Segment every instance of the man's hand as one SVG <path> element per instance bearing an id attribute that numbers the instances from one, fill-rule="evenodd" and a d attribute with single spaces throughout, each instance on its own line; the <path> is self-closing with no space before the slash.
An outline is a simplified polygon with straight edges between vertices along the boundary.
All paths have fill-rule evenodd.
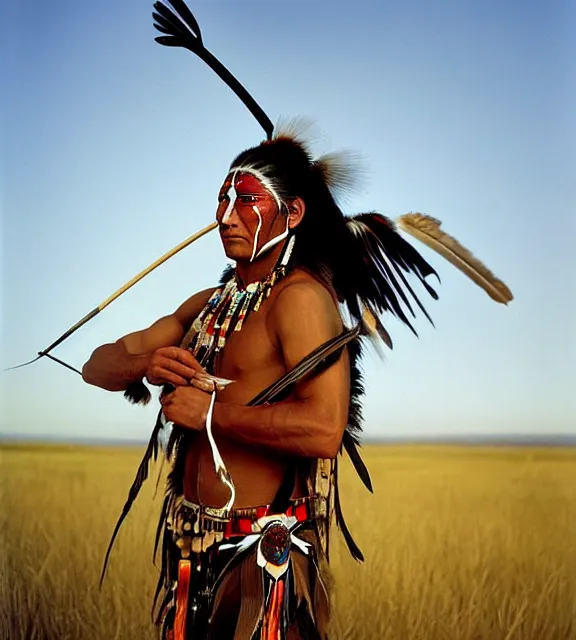
<path id="1" fill-rule="evenodd" d="M 161 397 L 160 401 L 162 405 L 164 415 L 166 419 L 182 427 L 198 431 L 202 430 L 205 427 L 207 414 L 211 398 L 210 394 L 190 386 L 187 387 L 179 386 L 172 392 Z"/>
<path id="2" fill-rule="evenodd" d="M 189 385 L 197 374 L 206 375 L 205 371 L 189 351 L 175 346 L 161 347 L 154 352 L 149 363 L 145 376 L 147 381 L 152 385 L 161 386 L 165 384 L 170 384 L 177 387 Z"/>

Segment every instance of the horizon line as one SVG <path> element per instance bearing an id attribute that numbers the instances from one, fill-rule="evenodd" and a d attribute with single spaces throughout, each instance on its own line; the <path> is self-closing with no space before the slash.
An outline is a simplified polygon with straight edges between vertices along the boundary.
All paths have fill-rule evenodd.
<path id="1" fill-rule="evenodd" d="M 505 434 L 483 433 L 473 433 L 471 434 L 417 434 L 378 436 L 368 436 L 361 438 L 361 444 L 435 444 L 485 444 L 491 444 L 519 446 L 535 445 L 546 446 L 576 446 L 576 434 L 554 433 L 550 434 L 512 433 Z M 149 440 L 144 438 L 123 438 L 79 436 L 69 436 L 54 434 L 30 434 L 0 433 L 0 446 L 4 444 L 31 443 L 50 445 L 121 446 L 137 446 L 146 445 Z"/>

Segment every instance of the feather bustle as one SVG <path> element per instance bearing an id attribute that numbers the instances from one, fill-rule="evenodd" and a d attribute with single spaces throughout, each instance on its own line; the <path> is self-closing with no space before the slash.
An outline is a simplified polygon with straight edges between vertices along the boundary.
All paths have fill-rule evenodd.
<path id="1" fill-rule="evenodd" d="M 365 283 L 357 294 L 364 306 L 369 308 L 371 313 L 389 311 L 399 319 L 417 336 L 417 332 L 409 321 L 405 309 L 414 318 L 415 314 L 403 288 L 409 292 L 430 321 L 430 317 L 400 271 L 402 270 L 415 275 L 431 295 L 435 293 L 424 279 L 429 275 L 437 275 L 430 265 L 397 233 L 391 221 L 378 213 L 357 214 L 346 222 L 351 235 L 350 251 L 355 253 L 357 262 L 357 281 Z M 353 312 L 347 299 L 351 314 Z"/>

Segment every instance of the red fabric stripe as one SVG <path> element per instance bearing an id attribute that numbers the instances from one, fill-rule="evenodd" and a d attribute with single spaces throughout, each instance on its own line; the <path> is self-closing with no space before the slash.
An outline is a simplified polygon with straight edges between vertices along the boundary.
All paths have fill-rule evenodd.
<path id="1" fill-rule="evenodd" d="M 270 510 L 269 506 L 256 507 L 255 516 L 232 517 L 231 520 L 226 523 L 224 533 L 224 538 L 229 538 L 238 535 L 244 535 L 252 533 L 252 525 L 254 521 L 269 515 Z M 310 517 L 311 510 L 309 503 L 305 502 L 296 506 L 290 505 L 284 514 L 290 516 L 294 515 L 299 523 L 306 520 Z"/>
<path id="2" fill-rule="evenodd" d="M 237 533 L 248 534 L 252 532 L 252 520 L 249 518 L 241 518 L 236 521 L 236 529 Z"/>
<path id="3" fill-rule="evenodd" d="M 191 566 L 191 561 L 187 560 L 180 560 L 178 566 L 178 583 L 176 597 L 176 609 L 174 625 L 174 640 L 186 640 L 186 621 L 188 606 L 188 601 Z"/>
<path id="4" fill-rule="evenodd" d="M 308 506 L 306 503 L 302 503 L 304 504 L 297 505 L 295 510 L 296 512 L 295 514 L 298 521 L 300 522 L 306 520 L 308 516 Z"/>
<path id="5" fill-rule="evenodd" d="M 263 624 L 263 629 L 262 640 L 281 640 L 281 629 L 282 609 L 284 601 L 284 589 L 285 585 L 284 580 L 279 580 L 273 585 L 268 608 L 265 614 L 265 618 Z"/>
<path id="6" fill-rule="evenodd" d="M 263 507 L 258 507 L 256 510 L 256 519 L 258 519 L 267 515 L 268 515 L 269 510 L 269 506 L 261 506 Z"/>

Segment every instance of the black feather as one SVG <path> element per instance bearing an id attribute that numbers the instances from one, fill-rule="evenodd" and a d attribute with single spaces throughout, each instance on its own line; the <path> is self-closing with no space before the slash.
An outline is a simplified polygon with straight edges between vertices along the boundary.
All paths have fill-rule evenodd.
<path id="1" fill-rule="evenodd" d="M 172 0 L 168 2 L 155 2 L 153 6 L 155 10 L 152 15 L 155 21 L 154 27 L 164 35 L 154 38 L 157 43 L 164 46 L 186 48 L 202 59 L 229 87 L 245 105 L 265 131 L 268 139 L 272 138 L 274 126 L 269 118 L 245 88 L 219 60 L 205 48 L 199 26 L 193 15 L 183 0 Z"/>
<path id="2" fill-rule="evenodd" d="M 169 14 L 169 18 L 159 14 L 153 12 L 153 17 L 158 24 L 154 24 L 155 28 L 165 34 L 172 35 L 175 33 L 182 34 L 177 22 L 176 25 L 172 19 L 171 19 L 173 15 Z"/>
<path id="3" fill-rule="evenodd" d="M 154 27 L 159 31 L 162 33 L 166 34 L 170 34 L 171 32 L 171 30 L 162 26 L 159 24 L 155 24 Z M 161 21 L 159 20 L 158 20 L 159 22 Z"/>
<path id="4" fill-rule="evenodd" d="M 157 11 L 152 14 L 154 19 L 172 35 L 185 36 L 188 32 L 180 18 L 167 6 L 164 3 L 158 2 L 153 5 Z"/>
<path id="5" fill-rule="evenodd" d="M 437 276 L 435 271 L 412 246 L 401 237 L 390 220 L 378 213 L 358 214 L 348 220 L 351 239 L 347 253 L 358 266 L 354 269 L 355 281 L 344 281 L 344 298 L 348 295 L 346 289 L 355 287 L 357 295 L 371 311 L 389 311 L 403 322 L 417 335 L 404 309 L 414 318 L 415 314 L 406 293 L 409 294 L 429 321 L 433 324 L 430 316 L 403 273 L 410 273 L 418 278 L 428 292 L 434 299 L 438 298 L 437 294 L 424 279 L 431 275 Z"/>
<path id="6" fill-rule="evenodd" d="M 155 41 L 159 44 L 170 47 L 182 47 L 183 45 L 178 39 L 171 36 L 160 36 L 155 38 Z"/>
<path id="7" fill-rule="evenodd" d="M 148 477 L 149 473 L 149 464 L 152 458 L 157 459 L 158 451 L 158 436 L 163 426 L 161 419 L 162 411 L 160 411 L 148 445 L 142 460 L 138 468 L 137 473 L 129 492 L 128 497 L 113 531 L 106 553 L 100 578 L 100 588 L 104 579 L 110 555 L 117 535 L 123 522 L 127 516 L 143 484 Z"/>
<path id="8" fill-rule="evenodd" d="M 364 561 L 364 557 L 360 549 L 354 540 L 348 528 L 344 519 L 341 507 L 338 486 L 338 465 L 336 461 L 334 475 L 335 475 L 334 484 L 335 495 L 334 504 L 336 522 L 341 531 L 351 554 L 357 561 Z"/>
<path id="9" fill-rule="evenodd" d="M 235 274 L 235 265 L 228 264 L 224 269 L 221 275 L 219 283 L 220 287 L 224 286 Z"/>
<path id="10" fill-rule="evenodd" d="M 362 354 L 362 345 L 360 340 L 356 339 L 348 343 L 348 348 L 350 364 L 350 393 L 347 431 L 354 442 L 359 445 L 359 440 L 362 429 L 362 404 L 361 399 L 365 391 L 363 384 L 363 379 L 360 367 L 360 362 Z"/>
<path id="11" fill-rule="evenodd" d="M 156 530 L 155 537 L 153 553 L 153 562 L 157 555 L 158 546 L 162 532 L 162 528 L 161 526 L 165 520 L 167 516 L 172 497 L 170 494 L 166 494 L 163 503 L 161 511 L 158 525 Z"/>
<path id="12" fill-rule="evenodd" d="M 169 37 L 179 41 L 181 46 L 188 48 L 196 53 L 203 47 L 202 40 L 198 35 L 199 31 L 196 21 L 192 18 L 196 27 L 190 24 L 173 8 L 162 2 L 157 2 L 153 5 L 156 12 L 153 12 L 153 17 L 159 24 L 154 24 L 155 28 L 169 34 Z M 158 29 L 159 25 L 164 29 Z M 183 6 L 187 9 L 186 5 Z"/>
<path id="13" fill-rule="evenodd" d="M 161 563 L 159 577 L 153 598 L 152 611 L 156 606 L 158 599 L 163 587 L 167 586 L 168 568 L 170 560 L 168 552 L 169 546 L 172 542 L 171 538 L 172 534 L 165 526 L 169 509 L 173 499 L 173 495 L 167 494 L 164 501 L 157 527 L 153 558 L 155 559 L 157 554 L 158 544 L 162 535 L 162 542 Z"/>
<path id="14" fill-rule="evenodd" d="M 169 3 L 179 15 L 184 23 L 188 26 L 198 40 L 202 43 L 202 34 L 199 25 L 188 7 L 183 0 L 168 0 Z"/>
<path id="15" fill-rule="evenodd" d="M 388 264 L 394 261 L 383 242 L 387 239 L 390 246 L 390 238 L 379 237 L 362 219 L 366 214 L 352 218 L 357 224 L 352 223 L 352 232 L 353 240 L 351 250 L 357 257 L 358 261 L 361 265 L 356 273 L 358 280 L 365 286 L 359 285 L 358 295 L 371 308 L 376 308 L 379 312 L 388 311 L 392 313 L 408 326 L 415 335 L 417 334 L 402 308 L 401 301 L 414 318 L 414 312 L 401 286 Z M 387 227 L 382 224 L 381 231 L 387 231 Z M 363 257 L 360 261 L 358 253 Z"/>
<path id="16" fill-rule="evenodd" d="M 353 440 L 349 431 L 345 431 L 342 443 L 348 454 L 354 467 L 362 481 L 369 491 L 373 494 L 373 489 L 371 479 L 368 470 L 359 453 L 355 441 Z"/>
<path id="17" fill-rule="evenodd" d="M 394 267 L 400 266 L 405 272 L 414 274 L 426 289 L 433 299 L 437 300 L 438 296 L 434 289 L 424 279 L 433 274 L 440 281 L 438 274 L 410 243 L 405 240 L 397 231 L 393 223 L 382 215 L 374 213 L 356 215 L 353 219 L 358 220 L 368 227 L 377 238 L 382 248 L 386 253 Z"/>
<path id="18" fill-rule="evenodd" d="M 297 383 L 313 375 L 317 375 L 338 359 L 344 346 L 354 341 L 360 333 L 360 325 L 352 329 L 348 330 L 329 340 L 313 351 L 304 358 L 288 372 L 249 402 L 247 406 L 254 406 L 277 401 L 280 395 Z"/>
<path id="19" fill-rule="evenodd" d="M 432 319 L 419 299 L 416 295 L 410 284 L 402 272 L 397 262 L 392 262 L 392 265 L 398 276 L 401 280 L 404 286 L 409 292 L 414 300 L 431 324 L 434 326 L 433 320 Z M 428 284 L 424 281 L 423 281 L 426 286 Z M 437 300 L 437 294 L 436 297 Z"/>
<path id="20" fill-rule="evenodd" d="M 147 405 L 151 398 L 151 394 L 144 382 L 140 380 L 129 384 L 123 394 L 126 399 L 133 404 Z"/>

